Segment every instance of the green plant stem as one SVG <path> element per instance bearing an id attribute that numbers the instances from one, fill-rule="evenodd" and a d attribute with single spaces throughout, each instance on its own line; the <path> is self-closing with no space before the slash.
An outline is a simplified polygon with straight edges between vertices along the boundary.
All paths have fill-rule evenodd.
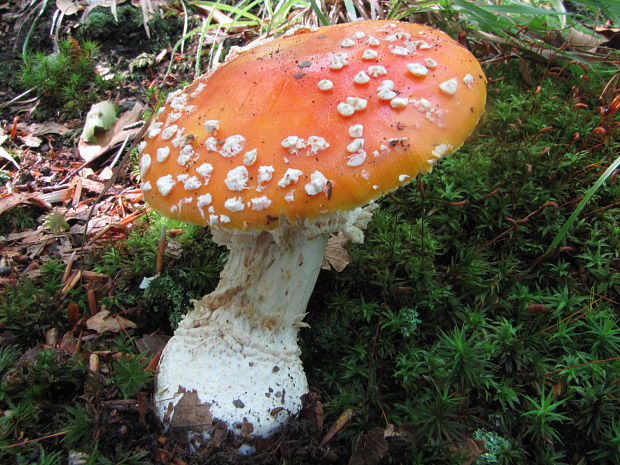
<path id="1" fill-rule="evenodd" d="M 547 249 L 544 255 L 548 255 L 554 251 L 565 238 L 576 219 L 591 198 L 620 165 L 620 155 L 612 163 L 590 188 L 575 209 Z"/>

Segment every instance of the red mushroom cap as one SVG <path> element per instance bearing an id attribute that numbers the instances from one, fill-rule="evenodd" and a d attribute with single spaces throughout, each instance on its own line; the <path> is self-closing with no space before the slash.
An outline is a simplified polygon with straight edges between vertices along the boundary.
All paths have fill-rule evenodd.
<path id="1" fill-rule="evenodd" d="M 291 33 L 241 52 L 170 98 L 147 132 L 140 162 L 145 199 L 156 209 L 168 216 L 202 225 L 247 230 L 272 229 L 285 217 L 291 223 L 358 207 L 410 181 L 420 172 L 427 172 L 438 158 L 457 150 L 474 129 L 485 107 L 486 78 L 473 55 L 443 32 L 422 25 L 390 21 L 362 21 Z"/>

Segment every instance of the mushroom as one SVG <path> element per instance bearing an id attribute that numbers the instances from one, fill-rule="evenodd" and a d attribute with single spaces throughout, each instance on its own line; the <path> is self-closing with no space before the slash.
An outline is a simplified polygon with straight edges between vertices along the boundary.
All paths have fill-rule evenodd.
<path id="1" fill-rule="evenodd" d="M 166 216 L 211 227 L 214 240 L 229 247 L 229 257 L 216 290 L 194 303 L 195 307 L 184 317 L 161 356 L 155 398 L 159 414 L 165 424 L 209 435 L 217 419 L 238 435 L 269 436 L 301 409 L 301 398 L 308 390 L 296 337 L 321 266 L 328 236 L 341 230 L 353 241 L 362 242 L 364 229 L 371 218 L 374 200 L 410 182 L 419 173 L 429 172 L 437 160 L 457 150 L 474 129 L 485 106 L 486 78 L 473 55 L 443 32 L 421 25 L 390 21 L 363 21 L 320 28 L 301 28 L 250 48 L 234 50 L 225 62 L 184 89 L 172 93 L 149 127 L 141 147 L 140 163 L 143 194 L 152 207 Z"/>

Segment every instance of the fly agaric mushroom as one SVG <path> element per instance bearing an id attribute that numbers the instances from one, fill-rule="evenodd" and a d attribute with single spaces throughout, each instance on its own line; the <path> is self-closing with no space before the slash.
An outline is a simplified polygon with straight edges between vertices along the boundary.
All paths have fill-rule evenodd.
<path id="1" fill-rule="evenodd" d="M 141 150 L 142 191 L 152 207 L 169 217 L 211 227 L 214 239 L 231 250 L 216 291 L 195 302 L 195 308 L 186 315 L 162 354 L 157 381 L 156 403 L 164 423 L 173 427 L 189 426 L 192 431 L 208 434 L 216 418 L 235 432 L 258 436 L 268 436 L 301 409 L 301 398 L 308 388 L 299 353 L 297 334 L 319 272 L 328 236 L 340 230 L 359 243 L 371 215 L 370 202 L 410 182 L 419 172 L 429 172 L 438 159 L 457 150 L 474 129 L 485 107 L 486 79 L 473 55 L 443 32 L 421 25 L 389 21 L 363 21 L 320 28 L 302 28 L 267 42 L 231 53 L 225 63 L 180 91 L 174 92 L 148 129 Z"/>

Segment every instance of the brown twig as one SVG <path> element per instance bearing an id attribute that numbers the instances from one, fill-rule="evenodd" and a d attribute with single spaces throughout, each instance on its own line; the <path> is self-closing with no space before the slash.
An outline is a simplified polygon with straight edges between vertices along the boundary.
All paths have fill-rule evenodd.
<path id="1" fill-rule="evenodd" d="M 27 440 L 17 443 L 9 445 L 4 446 L 0 446 L 0 449 L 7 449 L 24 445 L 41 440 L 42 440 L 63 435 L 68 434 L 68 431 L 61 431 L 63 432 L 56 433 L 41 437 Z"/>
<path id="2" fill-rule="evenodd" d="M 593 361 L 575 365 L 568 366 L 560 369 L 544 373 L 543 376 L 545 376 L 558 373 L 569 369 L 582 367 L 585 366 L 602 363 L 620 360 L 620 357 L 614 357 L 609 359 L 597 360 Z"/>
<path id="3" fill-rule="evenodd" d="M 166 230 L 165 226 L 162 226 L 159 240 L 158 244 L 158 248 L 156 260 L 155 274 L 158 275 L 163 271 L 164 263 L 164 258 L 165 250 L 167 245 Z"/>

